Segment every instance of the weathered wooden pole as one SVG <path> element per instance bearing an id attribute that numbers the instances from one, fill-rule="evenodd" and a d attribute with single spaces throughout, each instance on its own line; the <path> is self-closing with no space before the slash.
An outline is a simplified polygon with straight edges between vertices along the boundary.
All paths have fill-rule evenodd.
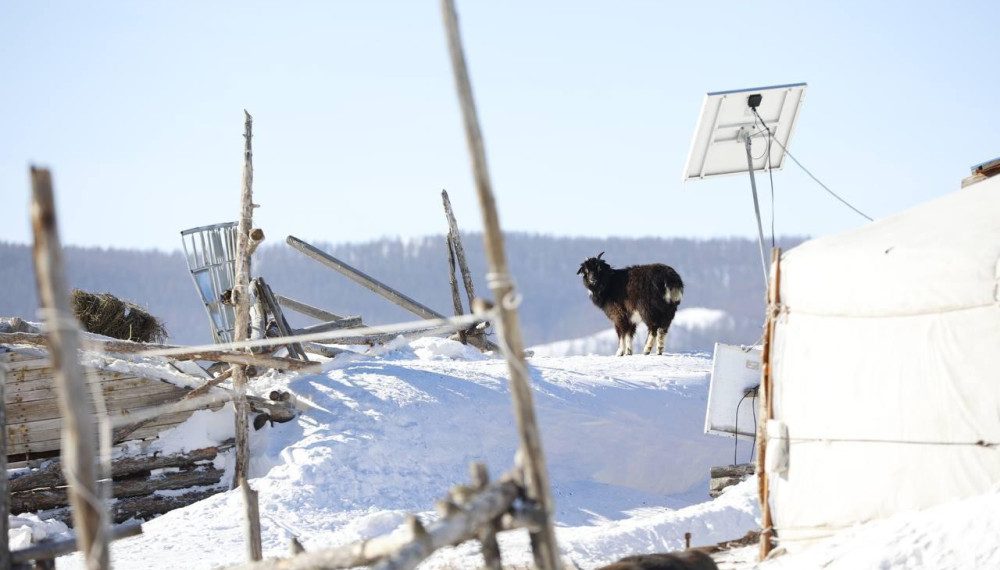
<path id="1" fill-rule="evenodd" d="M 247 516 L 246 521 L 246 530 L 249 538 L 248 543 L 248 556 L 250 560 L 255 562 L 262 560 L 262 551 L 261 528 L 259 514 L 258 492 L 250 487 L 246 479 L 241 479 L 240 485 L 246 506 Z"/>
<path id="2" fill-rule="evenodd" d="M 61 450 L 78 546 L 89 570 L 106 569 L 109 565 L 106 525 L 106 513 L 101 503 L 97 485 L 97 431 L 95 419 L 95 408 L 78 359 L 79 335 L 71 307 L 60 242 L 50 172 L 46 169 L 31 167 L 32 194 L 31 215 L 34 237 L 33 253 L 39 300 L 44 313 L 60 411 L 63 421 Z"/>
<path id="3" fill-rule="evenodd" d="M 772 387 L 773 371 L 772 355 L 774 331 L 780 305 L 780 268 L 781 248 L 772 248 L 771 272 L 767 294 L 767 309 L 761 371 L 762 377 L 759 391 L 761 411 L 757 428 L 757 459 L 758 489 L 762 515 L 759 558 L 763 560 L 772 550 L 773 524 L 770 503 L 768 475 L 766 469 L 767 422 L 773 418 L 773 391 Z"/>
<path id="4" fill-rule="evenodd" d="M 449 196 L 446 190 L 442 190 L 442 198 L 445 212 L 449 227 L 449 232 L 455 252 L 456 258 L 461 272 L 470 307 L 475 296 L 474 286 L 471 274 L 467 262 L 456 219 L 454 215 Z"/>
<path id="5" fill-rule="evenodd" d="M 255 241 L 251 235 L 253 208 L 252 196 L 253 176 L 252 151 L 252 116 L 244 110 L 245 118 L 245 140 L 240 217 L 237 229 L 237 253 L 234 294 L 236 304 L 234 342 L 246 341 L 249 335 L 250 309 L 249 283 L 250 279 L 252 245 Z M 236 463 L 232 487 L 245 483 L 249 469 L 248 413 L 249 409 L 246 392 L 246 367 L 237 364 L 232 366 L 234 390 Z M 251 560 L 260 560 L 261 544 L 259 514 L 256 508 L 256 495 L 244 489 L 248 536 L 248 548 Z"/>
<path id="6" fill-rule="evenodd" d="M 10 503 L 7 476 L 3 475 L 0 479 L 0 570 L 9 570 L 11 566 L 8 535 L 9 522 L 8 518 Z M 5 390 L 6 378 L 5 365 L 0 364 L 0 428 L 0 474 L 7 474 L 6 420 Z"/>
<path id="7" fill-rule="evenodd" d="M 541 528 L 530 533 L 535 565 L 544 570 L 552 570 L 561 567 L 552 517 L 553 505 L 549 487 L 548 475 L 535 413 L 516 306 L 514 285 L 509 273 L 501 229 L 487 165 L 485 151 L 459 30 L 454 0 L 442 0 L 441 4 L 451 59 L 483 221 L 485 247 L 490 268 L 489 281 L 499 313 L 501 344 L 506 350 L 512 396 L 521 443 L 528 498 L 537 502 L 544 516 Z"/>
<path id="8" fill-rule="evenodd" d="M 461 298 L 459 293 L 456 275 L 456 264 L 454 246 L 450 232 L 446 237 L 446 246 L 448 251 L 449 281 L 455 315 L 460 316 L 464 314 Z M 460 330 L 458 333 L 460 341 L 464 344 L 467 342 L 465 330 Z"/>

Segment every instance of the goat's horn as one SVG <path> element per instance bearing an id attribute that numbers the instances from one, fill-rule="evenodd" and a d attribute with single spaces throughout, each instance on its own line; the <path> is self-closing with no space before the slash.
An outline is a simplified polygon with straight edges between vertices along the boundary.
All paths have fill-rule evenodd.
<path id="1" fill-rule="evenodd" d="M 597 259 L 601 259 L 601 258 L 604 254 L 606 252 L 602 251 L 599 255 L 598 253 Z"/>

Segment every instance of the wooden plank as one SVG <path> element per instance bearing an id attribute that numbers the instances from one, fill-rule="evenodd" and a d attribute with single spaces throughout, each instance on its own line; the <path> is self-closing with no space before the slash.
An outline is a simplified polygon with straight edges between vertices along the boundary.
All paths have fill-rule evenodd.
<path id="1" fill-rule="evenodd" d="M 0 346 L 0 363 L 13 363 L 48 358 L 48 351 L 43 349 L 28 345 L 9 345 L 5 346 Z"/>
<path id="2" fill-rule="evenodd" d="M 8 449 L 4 430 L 0 430 L 0 570 L 9 570 L 11 566 L 9 543 L 9 520 L 10 506 L 9 487 L 7 479 L 7 459 Z M 6 376 L 6 365 L 0 362 L 0 426 L 6 425 L 7 421 L 4 402 L 4 391 Z"/>
<path id="3" fill-rule="evenodd" d="M 327 322 L 339 320 L 345 318 L 334 313 L 312 306 L 300 301 L 276 294 L 275 298 L 281 306 L 292 310 L 313 318 L 319 321 Z"/>
<path id="4" fill-rule="evenodd" d="M 97 485 L 97 435 L 93 403 L 89 401 L 83 373 L 78 360 L 80 344 L 79 333 L 75 324 L 67 324 L 74 319 L 63 261 L 50 174 L 48 170 L 31 167 L 32 192 L 31 215 L 34 238 L 33 255 L 39 298 L 48 326 L 47 341 L 56 371 L 56 383 L 59 389 L 62 415 L 65 420 L 62 454 L 68 469 L 75 474 L 69 493 L 78 548 L 83 553 L 86 567 L 90 570 L 103 570 L 109 567 L 108 539 L 103 523 L 104 517 L 95 501 L 87 498 L 100 496 Z"/>
<path id="5" fill-rule="evenodd" d="M 519 452 L 525 473 L 527 498 L 536 502 L 541 510 L 543 522 L 538 530 L 529 533 L 535 565 L 543 570 L 556 570 L 561 567 L 553 520 L 553 502 L 524 354 L 524 348 L 516 305 L 508 302 L 517 296 L 509 270 L 503 236 L 486 161 L 486 156 L 464 53 L 454 0 L 441 0 L 442 12 L 448 43 L 450 57 L 465 128 L 466 140 L 472 160 L 473 173 L 483 221 L 484 241 L 491 277 L 490 284 L 499 316 L 499 330 L 506 352 L 514 412 L 520 440 Z"/>
<path id="6" fill-rule="evenodd" d="M 24 424 L 17 426 L 8 426 L 6 430 L 8 441 L 8 457 L 14 457 L 28 453 L 40 453 L 60 450 L 61 432 L 59 428 L 52 428 L 29 430 L 24 428 Z M 161 432 L 184 422 L 193 412 L 188 411 L 160 416 L 131 435 L 130 439 L 139 440 L 157 436 Z"/>
<path id="7" fill-rule="evenodd" d="M 292 247 L 309 257 L 330 268 L 335 270 L 356 283 L 362 286 L 424 319 L 441 319 L 445 317 L 441 314 L 381 282 L 325 252 L 293 236 L 288 236 L 286 242 Z"/>
<path id="8" fill-rule="evenodd" d="M 258 290 L 258 294 L 263 297 L 264 302 L 268 309 L 274 317 L 275 323 L 282 336 L 292 336 L 292 330 L 290 326 L 274 296 L 273 292 L 264 279 L 259 277 L 257 280 Z M 293 356 L 305 361 L 309 361 L 308 357 L 300 344 L 296 342 L 287 344 L 289 355 Z"/>
<path id="9" fill-rule="evenodd" d="M 46 391 L 54 393 L 55 386 L 53 378 L 47 377 L 21 382 L 7 382 L 7 401 L 32 399 L 26 396 L 33 392 Z M 86 374 L 86 380 L 89 387 L 98 384 L 105 386 L 112 386 L 119 383 L 126 384 L 133 382 L 158 383 L 167 383 L 164 381 L 146 378 L 140 378 L 132 374 L 117 372 L 106 372 L 99 374 Z"/>
<path id="10" fill-rule="evenodd" d="M 449 269 L 448 273 L 454 311 L 455 316 L 462 316 L 464 312 L 458 288 L 457 279 L 455 274 L 456 270 L 456 265 L 453 242 L 450 232 L 446 237 L 446 245 L 448 256 L 448 265 Z M 459 329 L 458 334 L 459 339 L 463 344 L 467 344 L 466 331 Z M 445 198 L 448 195 L 444 193 Z"/>
<path id="11" fill-rule="evenodd" d="M 175 360 L 202 360 L 213 361 L 295 371 L 308 369 L 312 367 L 311 363 L 285 358 L 280 358 L 235 351 L 197 348 L 171 355 L 167 358 Z M 186 348 L 178 346 L 150 344 L 119 340 L 102 340 L 89 343 L 108 353 L 117 353 L 132 354 L 158 350 L 173 350 Z M 40 345 L 45 345 L 45 339 L 44 335 L 32 333 L 0 333 L 0 344 L 13 342 Z"/>
<path id="12" fill-rule="evenodd" d="M 185 395 L 186 391 L 170 386 L 163 388 L 140 387 L 135 389 L 109 393 L 104 397 L 109 414 L 118 414 L 178 401 Z M 48 399 L 13 404 L 9 404 L 8 417 L 8 423 L 22 423 L 57 418 L 61 416 L 57 399 Z"/>
<path id="13" fill-rule="evenodd" d="M 450 199 L 446 190 L 442 190 L 442 198 L 451 237 L 451 243 L 455 250 L 455 256 L 460 269 L 467 295 L 470 308 L 475 297 L 474 285 L 467 262 L 463 245 L 455 216 L 452 209 Z"/>

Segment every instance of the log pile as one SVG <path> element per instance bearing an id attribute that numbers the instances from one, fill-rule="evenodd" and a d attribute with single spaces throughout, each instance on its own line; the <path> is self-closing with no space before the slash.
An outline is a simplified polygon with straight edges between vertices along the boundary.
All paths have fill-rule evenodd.
<path id="1" fill-rule="evenodd" d="M 218 455 L 232 449 L 232 441 L 216 446 L 177 454 L 128 456 L 112 461 L 112 494 L 116 500 L 112 506 L 111 518 L 115 524 L 134 519 L 146 520 L 173 509 L 193 503 L 219 491 L 223 470 L 216 468 L 214 462 Z M 10 512 L 17 513 L 44 511 L 46 518 L 55 518 L 71 525 L 66 484 L 61 459 L 55 458 L 40 463 L 36 468 L 9 480 L 10 500 Z M 157 495 L 158 491 L 184 489 L 197 488 L 188 493 L 168 496 Z"/>

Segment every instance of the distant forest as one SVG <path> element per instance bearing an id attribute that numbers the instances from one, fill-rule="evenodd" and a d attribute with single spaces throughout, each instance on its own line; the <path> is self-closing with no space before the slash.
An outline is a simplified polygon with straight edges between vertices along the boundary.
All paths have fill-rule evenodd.
<path id="1" fill-rule="evenodd" d="M 763 318 L 764 287 L 756 241 L 746 239 L 566 238 L 513 232 L 505 237 L 512 274 L 523 297 L 521 320 L 527 345 L 585 336 L 611 326 L 602 313 L 592 306 L 576 272 L 582 259 L 601 253 L 614 267 L 658 261 L 672 266 L 681 274 L 686 286 L 682 307 L 705 307 L 724 310 L 734 318 L 733 338 L 719 340 L 748 343 L 757 340 Z M 210 341 L 209 324 L 181 252 L 68 247 L 65 252 L 71 286 L 90 291 L 109 292 L 143 306 L 164 321 L 172 343 L 201 343 Z M 315 245 L 441 313 L 452 314 L 445 240 L 442 235 L 412 239 L 384 239 L 363 243 Z M 366 323 L 375 324 L 415 320 L 413 316 L 281 243 L 262 246 L 254 256 L 253 273 L 264 276 L 276 292 L 343 315 L 361 315 Z M 0 316 L 17 316 L 36 321 L 37 301 L 31 261 L 31 247 L 0 242 Z M 486 266 L 481 233 L 462 236 L 478 294 L 489 297 L 485 281 Z M 305 317 L 289 312 L 291 324 L 312 324 Z M 782 238 L 779 244 L 786 248 L 801 242 L 802 238 Z"/>

